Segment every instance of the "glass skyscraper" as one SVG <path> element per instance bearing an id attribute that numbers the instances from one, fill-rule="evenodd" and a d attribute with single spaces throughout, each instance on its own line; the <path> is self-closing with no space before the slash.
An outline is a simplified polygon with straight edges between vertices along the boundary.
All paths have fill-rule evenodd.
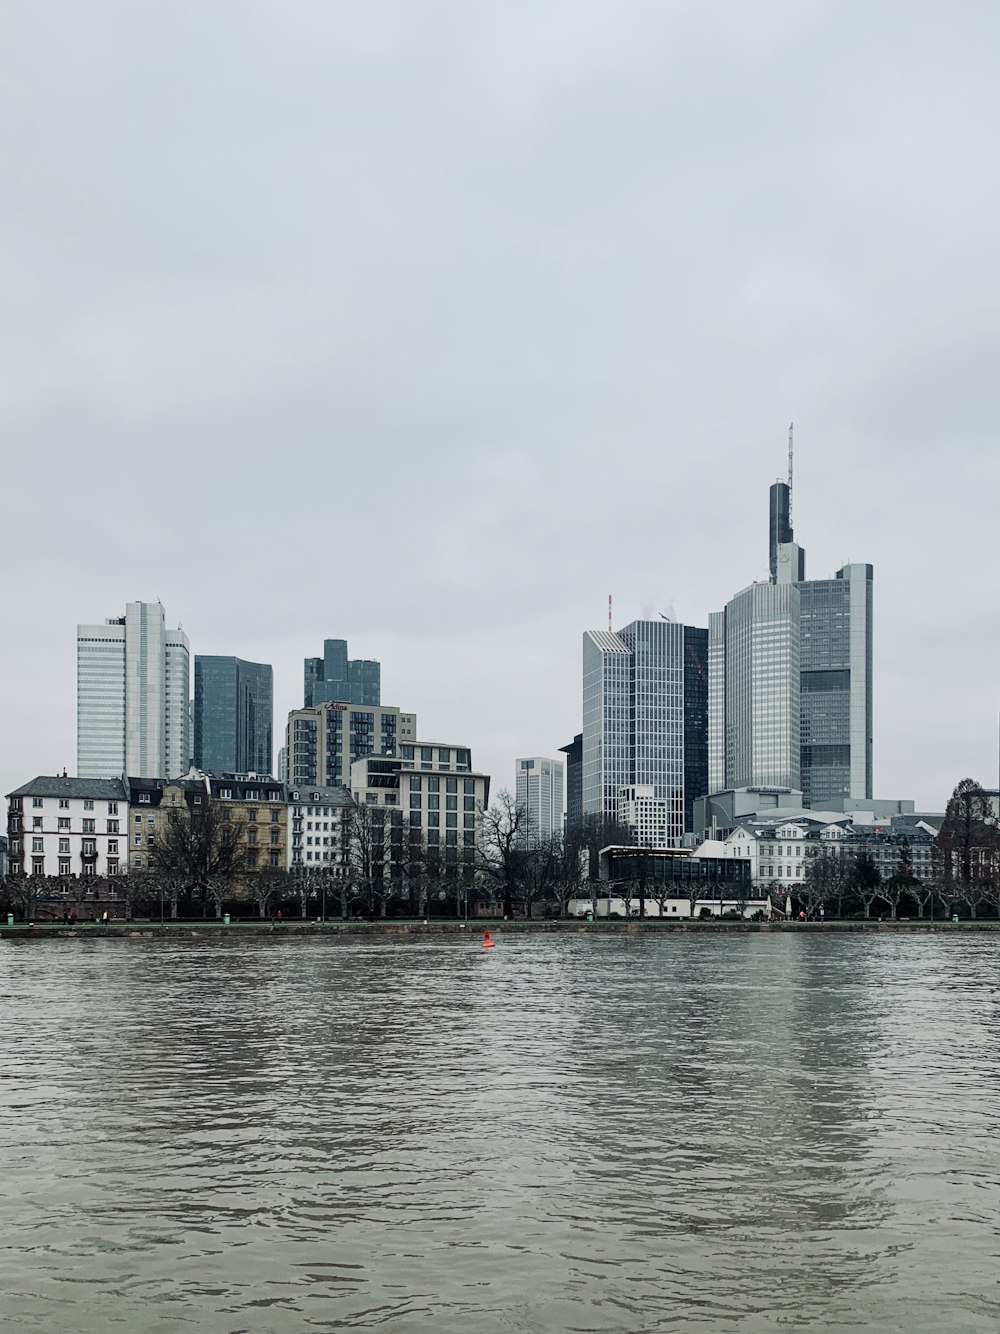
<path id="1" fill-rule="evenodd" d="M 649 788 L 651 798 L 662 804 L 663 822 L 669 841 L 677 840 L 691 824 L 693 800 L 707 792 L 707 631 L 662 620 L 638 620 L 618 631 L 590 631 L 583 636 L 582 812 L 597 813 L 611 819 L 618 819 L 623 788 Z"/>
<path id="2" fill-rule="evenodd" d="M 304 707 L 308 708 L 327 702 L 340 702 L 368 706 L 380 705 L 380 663 L 376 660 L 349 660 L 347 640 L 327 638 L 324 642 L 324 656 L 304 659 Z"/>
<path id="3" fill-rule="evenodd" d="M 77 773 L 82 777 L 172 778 L 187 772 L 191 757 L 189 715 L 189 643 L 182 630 L 166 630 L 164 607 L 158 603 L 128 602 L 124 616 L 108 619 L 101 625 L 77 625 Z"/>
<path id="4" fill-rule="evenodd" d="M 253 773 L 270 776 L 272 760 L 273 675 L 271 665 L 243 661 L 236 657 L 195 655 L 194 736 L 194 763 L 198 768 L 215 773 Z"/>
<path id="5" fill-rule="evenodd" d="M 709 672 L 709 788 L 712 793 L 740 787 L 771 786 L 802 790 L 805 807 L 822 810 L 847 798 L 871 799 L 873 792 L 872 759 L 872 683 L 873 567 L 867 563 L 842 566 L 833 579 L 805 580 L 805 554 L 792 538 L 789 486 L 780 482 L 771 487 L 769 509 L 770 582 L 755 584 L 734 597 L 722 612 L 710 615 Z"/>

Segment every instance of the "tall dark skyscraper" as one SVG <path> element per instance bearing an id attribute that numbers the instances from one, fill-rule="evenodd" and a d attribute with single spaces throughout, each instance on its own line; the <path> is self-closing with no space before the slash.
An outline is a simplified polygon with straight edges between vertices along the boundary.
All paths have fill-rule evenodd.
<path id="1" fill-rule="evenodd" d="M 234 657 L 195 655 L 194 762 L 198 768 L 213 772 L 271 774 L 272 760 L 273 675 L 271 665 L 248 662 Z"/>
<path id="2" fill-rule="evenodd" d="M 327 638 L 324 642 L 324 657 L 312 657 L 304 659 L 304 707 L 309 708 L 326 702 L 338 702 L 377 707 L 380 703 L 380 663 L 375 660 L 349 660 L 347 640 Z"/>
<path id="3" fill-rule="evenodd" d="M 558 749 L 566 755 L 566 828 L 579 824 L 583 814 L 582 796 L 583 734 L 579 732 L 571 743 Z"/>

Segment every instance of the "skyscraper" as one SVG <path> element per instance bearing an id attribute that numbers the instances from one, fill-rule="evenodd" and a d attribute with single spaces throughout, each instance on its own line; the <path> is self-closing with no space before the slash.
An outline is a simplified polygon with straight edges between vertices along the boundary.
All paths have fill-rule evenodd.
<path id="1" fill-rule="evenodd" d="M 347 640 L 329 639 L 324 641 L 324 654 L 322 658 L 314 657 L 304 659 L 304 708 L 332 701 L 367 706 L 380 705 L 380 663 L 375 660 L 349 660 Z"/>
<path id="2" fill-rule="evenodd" d="M 82 777 L 119 777 L 168 778 L 185 773 L 191 759 L 189 697 L 190 657 L 187 636 L 180 630 L 166 630 L 162 604 L 128 602 L 124 617 L 110 618 L 102 625 L 77 625 L 77 685 L 78 775 Z"/>
<path id="3" fill-rule="evenodd" d="M 872 798 L 872 686 L 873 566 L 866 564 L 845 565 L 829 580 L 806 580 L 804 551 L 793 540 L 790 485 L 780 481 L 771 486 L 769 501 L 769 582 L 746 588 L 710 619 L 709 791 L 761 785 L 802 789 L 804 805 L 818 810 L 846 798 Z"/>
<path id="4" fill-rule="evenodd" d="M 577 733 L 569 745 L 559 748 L 560 752 L 566 755 L 565 767 L 566 777 L 566 828 L 579 824 L 582 814 L 582 774 L 583 740 L 582 733 Z"/>
<path id="5" fill-rule="evenodd" d="M 525 822 L 521 842 L 522 846 L 535 847 L 563 831 L 564 766 L 562 761 L 537 756 L 516 759 L 515 782 L 515 799 L 525 812 Z"/>
<path id="6" fill-rule="evenodd" d="M 662 803 L 661 824 L 669 841 L 676 841 L 690 827 L 693 801 L 707 790 L 707 631 L 662 620 L 632 622 L 620 631 L 587 631 L 583 638 L 583 721 L 582 810 L 614 819 L 621 818 L 624 789 L 643 788 L 642 798 Z"/>
<path id="7" fill-rule="evenodd" d="M 195 655 L 194 729 L 194 761 L 197 767 L 213 772 L 270 774 L 272 754 L 273 675 L 271 665 L 248 662 L 235 657 Z"/>

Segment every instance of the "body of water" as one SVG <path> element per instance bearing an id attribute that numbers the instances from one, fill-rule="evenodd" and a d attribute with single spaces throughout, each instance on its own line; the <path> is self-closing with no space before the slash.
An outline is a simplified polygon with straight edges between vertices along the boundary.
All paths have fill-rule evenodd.
<path id="1" fill-rule="evenodd" d="M 0 1060 L 0 1326 L 4 1331 L 289 1334 L 316 1330 L 553 1331 L 989 1331 L 1000 1329 L 1000 1143 L 1000 962 L 996 937 L 795 934 L 509 935 L 484 952 L 477 936 L 369 942 L 271 936 L 186 941 L 73 939 L 0 943 L 3 1032 Z"/>

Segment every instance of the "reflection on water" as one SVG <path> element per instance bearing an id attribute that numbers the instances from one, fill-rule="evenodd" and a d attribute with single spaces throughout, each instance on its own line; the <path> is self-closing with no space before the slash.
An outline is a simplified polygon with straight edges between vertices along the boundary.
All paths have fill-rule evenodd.
<path id="1" fill-rule="evenodd" d="M 488 954 L 474 938 L 363 944 L 311 938 L 170 943 L 88 939 L 0 945 L 4 1029 L 0 1097 L 0 1328 L 29 1331 L 295 1331 L 376 1328 L 455 1331 L 813 1330 L 994 1331 L 999 1327 L 997 1098 L 1000 965 L 990 938 L 798 935 L 573 936 L 507 936 Z"/>

